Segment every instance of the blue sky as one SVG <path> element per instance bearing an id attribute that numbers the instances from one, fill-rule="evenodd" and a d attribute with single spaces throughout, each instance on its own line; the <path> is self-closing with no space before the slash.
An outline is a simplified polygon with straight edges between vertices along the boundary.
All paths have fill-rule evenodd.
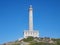
<path id="1" fill-rule="evenodd" d="M 47 37 L 56 38 L 60 38 L 60 0 L 0 0 L 0 43 L 3 43 L 16 40 L 22 37 L 23 37 L 23 32 L 24 30 L 28 30 L 28 15 L 29 17 L 28 13 L 29 5 L 32 5 L 33 7 L 33 9 L 34 13 L 33 11 L 34 15 L 33 13 L 34 19 L 34 30 L 39 30 L 40 34 L 40 37 Z"/>

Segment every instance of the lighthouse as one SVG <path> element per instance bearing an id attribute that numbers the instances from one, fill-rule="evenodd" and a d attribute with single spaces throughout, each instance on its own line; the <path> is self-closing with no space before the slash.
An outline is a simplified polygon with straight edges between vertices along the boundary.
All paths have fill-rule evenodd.
<path id="1" fill-rule="evenodd" d="M 33 24 L 33 10 L 32 5 L 30 5 L 29 10 L 29 29 L 28 30 L 24 30 L 24 38 L 26 38 L 30 36 L 35 37 L 39 37 L 39 31 L 38 30 L 34 30 L 33 27 L 34 27 Z"/>

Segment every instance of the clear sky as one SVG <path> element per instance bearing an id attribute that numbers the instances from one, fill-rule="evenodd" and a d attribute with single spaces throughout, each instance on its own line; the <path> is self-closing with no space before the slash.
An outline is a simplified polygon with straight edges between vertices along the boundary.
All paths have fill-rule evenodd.
<path id="1" fill-rule="evenodd" d="M 34 15 L 34 30 L 39 30 L 40 34 L 40 37 L 47 37 L 56 38 L 60 38 L 60 0 L 0 0 L 0 43 L 9 42 L 9 41 L 13 41 L 22 37 L 23 37 L 23 32 L 24 30 L 28 30 L 28 15 L 29 17 L 28 13 L 29 5 L 31 4 L 33 7 L 33 12 L 34 10 L 33 14 L 34 13 L 33 17 Z"/>

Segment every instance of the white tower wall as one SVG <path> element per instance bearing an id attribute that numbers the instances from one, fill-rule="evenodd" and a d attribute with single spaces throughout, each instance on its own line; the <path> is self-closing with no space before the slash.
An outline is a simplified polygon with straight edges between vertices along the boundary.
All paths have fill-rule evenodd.
<path id="1" fill-rule="evenodd" d="M 33 30 L 33 10 L 32 5 L 30 5 L 29 12 L 29 29 L 30 31 Z"/>

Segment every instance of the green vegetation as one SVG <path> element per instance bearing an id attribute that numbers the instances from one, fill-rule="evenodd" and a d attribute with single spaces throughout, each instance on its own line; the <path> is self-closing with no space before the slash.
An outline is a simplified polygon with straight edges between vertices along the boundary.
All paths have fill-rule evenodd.
<path id="1" fill-rule="evenodd" d="M 14 45 L 21 45 L 19 44 L 11 44 Z"/>
<path id="2" fill-rule="evenodd" d="M 32 37 L 27 37 L 29 38 L 24 38 L 23 41 L 25 42 L 29 42 L 34 40 L 34 38 Z"/>
<path id="3" fill-rule="evenodd" d="M 34 42 L 36 43 L 31 43 L 28 45 L 55 45 L 51 43 L 46 43 L 40 42 Z"/>
<path id="4" fill-rule="evenodd" d="M 60 45 L 60 39 L 56 39 L 57 45 Z"/>
<path id="5" fill-rule="evenodd" d="M 32 37 L 27 37 L 29 38 L 25 38 L 20 41 L 16 40 L 15 42 L 11 42 L 7 44 L 15 45 L 19 45 L 24 43 L 25 45 L 24 41 L 25 42 L 29 43 L 29 45 L 60 45 L 60 39 L 56 39 L 52 38 L 51 41 L 52 39 L 53 43 L 50 43 L 48 42 L 50 38 L 40 38 L 34 37 L 36 38 Z M 4 45 L 6 45 L 5 43 Z M 48 41 L 47 42 L 47 40 L 48 40 Z"/>
<path id="6" fill-rule="evenodd" d="M 51 39 L 56 43 L 51 43 L 39 42 L 32 42 L 28 45 L 60 45 L 60 39 Z"/>

